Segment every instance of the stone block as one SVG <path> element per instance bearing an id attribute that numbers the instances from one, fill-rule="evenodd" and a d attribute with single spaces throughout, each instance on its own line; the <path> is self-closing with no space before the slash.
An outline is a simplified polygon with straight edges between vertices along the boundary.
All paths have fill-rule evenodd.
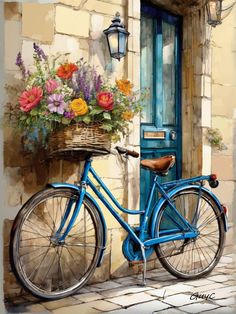
<path id="1" fill-rule="evenodd" d="M 85 9 L 91 12 L 95 12 L 104 14 L 105 15 L 109 15 L 113 17 L 117 11 L 118 12 L 119 12 L 122 18 L 123 16 L 124 18 L 124 13 L 125 9 L 123 6 L 115 4 L 97 0 L 89 0 L 87 1 L 86 1 L 83 7 Z M 106 27 L 109 27 L 110 23 L 109 25 Z"/>
<path id="2" fill-rule="evenodd" d="M 55 2 L 59 3 L 64 4 L 69 6 L 80 7 L 81 5 L 84 1 L 82 0 L 58 0 Z"/>
<path id="3" fill-rule="evenodd" d="M 46 43 L 51 43 L 53 39 L 54 31 L 54 4 L 48 4 L 26 3 L 22 3 L 22 36 Z"/>
<path id="4" fill-rule="evenodd" d="M 90 16 L 88 12 L 80 10 L 78 11 L 72 9 L 64 6 L 57 5 L 56 7 L 55 18 L 55 22 L 56 32 L 66 34 L 84 37 L 89 37 Z"/>
<path id="5" fill-rule="evenodd" d="M 20 6 L 19 2 L 5 2 L 4 5 L 4 16 L 5 20 L 15 20 L 15 21 L 20 19 Z M 10 38 L 8 37 L 7 37 L 8 39 Z"/>
<path id="6" fill-rule="evenodd" d="M 212 160 L 212 171 L 213 173 L 217 173 L 218 175 L 219 180 L 225 180 L 230 181 L 235 180 L 234 167 L 233 157 L 231 156 L 218 155 L 214 155 L 213 159 Z"/>
<path id="7" fill-rule="evenodd" d="M 133 18 L 140 19 L 141 7 L 140 0 L 129 0 L 128 3 L 128 16 Z"/>
<path id="8" fill-rule="evenodd" d="M 234 86 L 220 85 L 212 83 L 212 114 L 215 116 L 222 116 L 231 118 L 234 116 L 235 104 L 236 93 L 235 88 Z"/>
<path id="9" fill-rule="evenodd" d="M 202 98 L 202 102 L 201 115 L 201 123 L 202 127 L 210 127 L 211 125 L 211 117 L 212 119 L 211 112 L 211 100 L 207 98 Z"/>
<path id="10" fill-rule="evenodd" d="M 212 84 L 211 77 L 207 75 L 203 75 L 202 78 L 202 86 L 201 91 L 202 89 L 202 95 L 200 95 L 207 98 L 211 98 L 212 94 Z M 198 84 L 197 85 L 198 87 Z"/>
<path id="11" fill-rule="evenodd" d="M 207 175 L 212 172 L 211 169 L 212 169 L 211 166 L 212 159 L 211 150 L 211 146 L 209 145 L 203 144 L 202 153 L 202 174 L 205 175 L 203 174 Z"/>
<path id="12" fill-rule="evenodd" d="M 5 34 L 5 45 L 4 44 L 5 52 L 5 69 L 7 70 L 14 71 L 19 68 L 15 65 L 17 53 L 21 50 L 21 40 L 20 36 L 21 32 L 21 25 L 19 21 L 11 20 L 5 22 L 5 30 L 4 28 Z"/>
<path id="13" fill-rule="evenodd" d="M 103 35 L 104 25 L 104 21 L 105 17 L 102 15 L 96 14 L 92 14 L 91 19 L 91 24 L 90 35 L 93 40 L 97 40 L 98 39 Z M 109 21 L 107 21 L 107 28 L 109 25 Z"/>
<path id="14" fill-rule="evenodd" d="M 93 163 L 93 166 L 97 173 L 103 178 L 117 179 L 121 179 L 122 178 L 124 174 L 123 165 L 123 161 L 116 156 L 112 155 L 109 155 L 105 157 L 100 157 L 95 159 Z"/>
<path id="15" fill-rule="evenodd" d="M 70 54 L 66 57 L 69 61 L 74 62 L 78 60 L 80 58 L 79 53 L 80 46 L 78 38 L 72 37 L 67 35 L 59 34 L 55 34 L 53 41 L 53 42 L 50 48 L 50 53 L 54 55 L 55 55 L 59 53 L 68 53 Z M 61 58 L 57 61 L 61 62 L 62 58 Z"/>
<path id="16" fill-rule="evenodd" d="M 128 18 L 128 31 L 130 32 L 130 36 L 128 38 L 128 50 L 131 51 L 136 52 L 140 52 L 140 20 L 136 20 L 132 18 Z"/>
<path id="17" fill-rule="evenodd" d="M 232 143 L 233 138 L 234 134 L 234 122 L 232 119 L 221 116 L 217 116 L 212 118 L 212 127 L 214 128 L 218 128 L 220 131 L 223 138 L 223 141 L 226 145 Z"/>

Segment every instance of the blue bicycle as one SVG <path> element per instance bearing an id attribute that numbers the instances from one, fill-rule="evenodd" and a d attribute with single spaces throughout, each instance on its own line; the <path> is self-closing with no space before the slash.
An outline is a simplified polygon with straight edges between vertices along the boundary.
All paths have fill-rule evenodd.
<path id="1" fill-rule="evenodd" d="M 71 295 L 86 284 L 93 274 L 96 268 L 101 265 L 106 245 L 106 223 L 101 210 L 96 200 L 86 191 L 89 186 L 128 234 L 123 244 L 123 253 L 128 261 L 139 261 L 143 263 L 143 284 L 145 284 L 146 262 L 154 251 L 164 268 L 176 277 L 186 279 L 195 279 L 210 273 L 217 264 L 222 254 L 227 226 L 226 209 L 212 192 L 203 185 L 207 180 L 212 188 L 219 186 L 215 175 L 201 176 L 188 179 L 182 179 L 165 183 L 161 183 L 160 177 L 165 176 L 175 163 L 175 156 L 169 156 L 141 161 L 141 166 L 155 173 L 154 178 L 146 206 L 140 210 L 130 210 L 122 207 L 96 173 L 92 166 L 92 153 L 85 161 L 83 172 L 81 177 L 80 184 L 57 183 L 49 184 L 46 189 L 39 192 L 29 199 L 16 216 L 11 232 L 10 255 L 13 269 L 17 277 L 26 289 L 36 296 L 45 299 L 57 299 Z M 140 215 L 140 227 L 133 228 L 114 210 L 114 204 L 121 212 L 133 215 Z M 137 153 L 117 146 L 118 153 L 124 157 L 132 156 L 139 157 Z M 106 197 L 101 193 L 101 189 L 105 192 Z M 159 199 L 155 201 L 158 191 Z"/>

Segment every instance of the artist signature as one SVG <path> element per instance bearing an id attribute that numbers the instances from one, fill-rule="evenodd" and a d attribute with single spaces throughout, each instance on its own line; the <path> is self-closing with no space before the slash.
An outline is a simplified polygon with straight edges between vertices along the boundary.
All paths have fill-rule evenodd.
<path id="1" fill-rule="evenodd" d="M 205 300 L 213 300 L 215 297 L 215 293 L 201 294 L 203 293 L 196 292 L 194 293 L 190 296 L 190 300 L 204 299 Z"/>
<path id="2" fill-rule="evenodd" d="M 215 298 L 215 293 L 210 293 L 206 294 L 198 292 L 196 292 L 192 294 L 191 293 L 190 300 L 204 299 L 205 300 L 214 300 Z M 164 300 L 166 291 L 165 289 L 163 295 L 161 298 Z M 155 311 L 153 312 L 151 313 L 154 314 L 155 314 L 159 311 Z M 178 296 L 179 295 L 176 295 L 176 299 Z"/>

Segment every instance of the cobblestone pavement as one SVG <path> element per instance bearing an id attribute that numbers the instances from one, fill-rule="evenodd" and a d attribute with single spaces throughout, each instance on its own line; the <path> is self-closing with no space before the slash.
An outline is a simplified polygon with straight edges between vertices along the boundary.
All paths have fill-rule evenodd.
<path id="1" fill-rule="evenodd" d="M 222 257 L 220 262 L 210 275 L 202 279 L 187 281 L 183 281 L 175 278 L 168 273 L 162 268 L 148 271 L 147 276 L 147 285 L 144 287 L 138 285 L 141 281 L 141 276 L 136 275 L 117 279 L 101 283 L 90 285 L 82 289 L 79 293 L 67 298 L 55 301 L 40 301 L 31 297 L 20 298 L 16 298 L 10 302 L 6 303 L 7 313 L 41 313 L 64 314 L 89 314 L 106 312 L 112 314 L 152 314 L 156 313 L 167 314 L 190 313 L 206 313 L 219 314 L 236 313 L 236 278 L 234 262 L 235 255 L 231 254 L 227 254 Z"/>

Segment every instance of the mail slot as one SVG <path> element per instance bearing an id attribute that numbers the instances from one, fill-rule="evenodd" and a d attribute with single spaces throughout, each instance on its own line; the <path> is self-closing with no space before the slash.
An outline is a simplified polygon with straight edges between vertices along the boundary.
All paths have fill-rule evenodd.
<path id="1" fill-rule="evenodd" d="M 153 132 L 148 131 L 144 131 L 144 139 L 162 139 L 164 140 L 166 136 L 166 132 L 164 131 L 151 131 Z"/>

